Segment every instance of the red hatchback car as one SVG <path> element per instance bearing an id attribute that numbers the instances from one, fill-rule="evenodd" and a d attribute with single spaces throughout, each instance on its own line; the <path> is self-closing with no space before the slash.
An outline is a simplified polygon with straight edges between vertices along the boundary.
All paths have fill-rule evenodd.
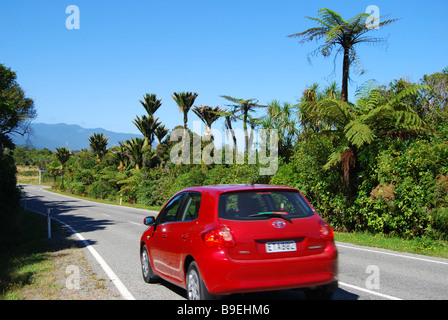
<path id="1" fill-rule="evenodd" d="M 309 203 L 297 189 L 288 187 L 264 185 L 218 185 L 187 188 L 174 195 L 164 206 L 157 217 L 145 217 L 144 224 L 150 227 L 142 234 L 140 245 L 141 260 L 143 277 L 146 282 L 152 282 L 160 277 L 186 289 L 188 299 L 209 299 L 217 296 L 249 292 L 279 290 L 296 288 L 303 289 L 308 298 L 329 299 L 337 288 L 337 250 L 334 243 L 333 230 L 315 211 Z"/>

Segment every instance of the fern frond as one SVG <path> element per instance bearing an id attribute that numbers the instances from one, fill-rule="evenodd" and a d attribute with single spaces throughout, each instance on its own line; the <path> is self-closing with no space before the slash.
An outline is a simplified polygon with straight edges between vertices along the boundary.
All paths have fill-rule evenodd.
<path id="1" fill-rule="evenodd" d="M 319 10 L 318 9 L 318 14 L 322 21 L 326 22 L 329 25 L 333 26 L 340 25 L 344 25 L 348 23 L 337 13 L 327 8 L 323 8 Z"/>
<path id="2" fill-rule="evenodd" d="M 370 126 L 360 121 L 361 116 L 348 123 L 345 127 L 345 134 L 348 141 L 353 144 L 359 148 L 365 144 L 369 144 L 375 140 L 376 136 L 374 132 Z"/>
<path id="3" fill-rule="evenodd" d="M 345 143 L 343 142 L 339 144 L 334 151 L 329 157 L 327 162 L 323 167 L 324 170 L 328 170 L 329 169 L 340 162 L 342 157 L 343 152 L 348 149 L 349 149 L 348 143 Z"/>
<path id="4" fill-rule="evenodd" d="M 408 96 L 416 95 L 420 90 L 429 89 L 430 91 L 430 87 L 426 85 L 410 85 L 402 90 L 402 91 L 393 97 L 388 103 L 392 105 L 400 102 L 405 98 L 410 97 Z"/>
<path id="5" fill-rule="evenodd" d="M 316 110 L 318 113 L 318 117 L 319 117 L 326 122 L 340 127 L 343 126 L 350 121 L 353 117 L 350 111 L 350 105 L 346 102 L 341 101 L 336 99 L 326 98 L 316 104 Z"/>
<path id="6" fill-rule="evenodd" d="M 418 114 L 412 111 L 395 111 L 396 119 L 395 125 L 397 128 L 401 128 L 409 130 L 415 130 L 422 129 L 424 122 L 418 115 Z"/>

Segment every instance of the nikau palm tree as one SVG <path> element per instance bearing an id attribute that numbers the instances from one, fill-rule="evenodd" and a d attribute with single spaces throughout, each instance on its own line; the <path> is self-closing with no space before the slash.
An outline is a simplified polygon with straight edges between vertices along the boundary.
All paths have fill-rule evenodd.
<path id="1" fill-rule="evenodd" d="M 233 131 L 233 127 L 232 123 L 236 121 L 238 117 L 237 111 L 237 106 L 233 106 L 231 110 L 227 109 L 222 109 L 220 112 L 220 116 L 223 116 L 225 120 L 224 123 L 224 127 L 226 131 L 226 136 L 229 132 L 231 134 L 233 142 L 233 151 L 234 159 L 236 159 L 238 154 L 237 140 L 236 137 L 234 129 Z"/>
<path id="2" fill-rule="evenodd" d="M 168 133 L 169 130 L 163 125 L 160 125 L 156 128 L 155 133 L 155 134 L 159 142 L 159 145 L 161 145 L 163 140 Z"/>
<path id="3" fill-rule="evenodd" d="M 155 112 L 160 108 L 162 104 L 161 99 L 157 99 L 156 94 L 147 94 L 143 97 L 144 101 L 140 100 L 139 101 L 145 109 L 147 111 L 148 115 L 154 115 Z"/>
<path id="4" fill-rule="evenodd" d="M 61 164 L 62 166 L 62 168 L 64 168 L 66 163 L 69 159 L 72 153 L 71 154 L 71 150 L 69 150 L 65 147 L 60 147 L 62 148 L 56 148 L 56 154 L 55 152 L 56 157 Z"/>
<path id="5" fill-rule="evenodd" d="M 128 167 L 130 159 L 129 158 L 128 151 L 126 145 L 126 143 L 122 141 L 119 141 L 119 146 L 115 146 L 111 148 L 111 152 L 115 155 L 116 160 L 119 163 L 117 167 L 118 170 L 123 171 Z"/>
<path id="6" fill-rule="evenodd" d="M 135 169 L 139 171 L 142 168 L 143 164 L 143 153 L 144 139 L 138 138 L 134 138 L 134 136 L 131 140 L 127 140 L 123 145 L 126 149 L 127 153 L 135 168 Z"/>
<path id="7" fill-rule="evenodd" d="M 238 113 L 238 115 L 243 121 L 243 127 L 245 138 L 245 153 L 249 152 L 249 136 L 248 132 L 247 125 L 251 121 L 250 112 L 254 112 L 256 107 L 264 107 L 258 104 L 258 100 L 254 99 L 240 99 L 229 96 L 223 95 L 221 97 L 235 104 L 232 105 L 234 111 L 235 117 Z"/>
<path id="8" fill-rule="evenodd" d="M 65 147 L 60 147 L 62 148 L 56 148 L 56 151 L 55 155 L 57 159 L 61 164 L 61 168 L 62 178 L 64 174 L 65 165 L 70 158 L 70 157 L 72 154 L 71 150 L 69 150 Z M 56 177 L 54 175 L 54 181 L 56 181 Z"/>
<path id="9" fill-rule="evenodd" d="M 206 130 L 204 135 L 211 138 L 212 142 L 214 138 L 211 131 L 211 126 L 214 122 L 220 118 L 222 111 L 220 107 L 220 106 L 215 107 L 213 108 L 209 106 L 195 106 L 192 110 L 200 119 L 206 126 Z"/>
<path id="10" fill-rule="evenodd" d="M 379 38 L 369 37 L 365 34 L 370 31 L 374 31 L 368 23 L 369 14 L 365 13 L 359 14 L 352 18 L 345 20 L 337 13 L 327 8 L 323 8 L 318 11 L 319 18 L 305 17 L 318 23 L 319 27 L 314 27 L 302 32 L 289 35 L 289 37 L 301 38 L 300 43 L 308 42 L 325 38 L 325 42 L 312 52 L 312 55 L 322 54 L 325 57 L 330 56 L 333 50 L 336 50 L 336 57 L 339 53 L 343 54 L 342 80 L 341 101 L 348 101 L 348 84 L 350 67 L 354 65 L 361 74 L 365 72 L 360 65 L 355 46 L 361 43 L 375 43 L 384 42 L 385 38 Z M 381 18 L 379 24 L 380 28 L 398 20 L 396 19 L 387 19 Z"/>
<path id="11" fill-rule="evenodd" d="M 137 127 L 144 137 L 144 147 L 147 147 L 152 148 L 152 144 L 154 140 L 154 136 L 157 129 L 160 124 L 161 126 L 161 122 L 158 122 L 159 118 L 155 118 L 151 115 L 144 115 L 140 118 L 138 115 L 136 118 L 133 122 L 136 127 Z"/>
<path id="12" fill-rule="evenodd" d="M 92 151 L 96 156 L 98 159 L 102 159 L 107 152 L 107 146 L 109 139 L 110 138 L 105 138 L 103 133 L 99 133 L 99 134 L 94 133 L 89 137 L 88 141 L 89 140 L 90 147 Z"/>
<path id="13" fill-rule="evenodd" d="M 185 131 L 187 129 L 188 115 L 189 110 L 190 110 L 194 103 L 198 95 L 197 93 L 187 92 L 180 92 L 178 93 L 174 92 L 172 96 L 173 100 L 174 99 L 178 106 L 180 111 L 183 112 L 184 120 L 184 127 Z"/>

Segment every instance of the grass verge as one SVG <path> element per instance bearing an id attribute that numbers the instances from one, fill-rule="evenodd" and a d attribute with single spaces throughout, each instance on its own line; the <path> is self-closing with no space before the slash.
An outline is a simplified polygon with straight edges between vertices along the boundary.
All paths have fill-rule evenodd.
<path id="1" fill-rule="evenodd" d="M 424 255 L 436 257 L 448 258 L 448 241 L 436 240 L 428 238 L 405 239 L 389 235 L 364 233 L 365 232 L 347 233 L 335 232 L 335 240 L 364 246 L 382 248 L 397 251 Z"/>
<path id="2" fill-rule="evenodd" d="M 8 219 L 2 218 L 0 229 L 0 300 L 85 300 L 108 299 L 120 299 L 119 294 L 108 281 L 98 277 L 91 267 L 85 256 L 85 252 L 80 242 L 74 239 L 70 232 L 55 222 L 52 223 L 52 239 L 47 239 L 46 218 L 36 214 L 18 208 L 9 212 Z M 70 285 L 74 279 L 75 274 L 79 285 Z M 68 271 L 76 270 L 76 274 Z"/>

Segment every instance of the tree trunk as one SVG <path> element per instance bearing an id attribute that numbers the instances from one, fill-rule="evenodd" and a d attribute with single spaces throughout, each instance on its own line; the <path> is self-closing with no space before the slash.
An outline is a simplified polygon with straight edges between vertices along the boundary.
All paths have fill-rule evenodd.
<path id="1" fill-rule="evenodd" d="M 187 130 L 187 125 L 188 119 L 187 112 L 184 111 L 184 129 Z"/>
<path id="2" fill-rule="evenodd" d="M 348 101 L 348 85 L 349 73 L 350 63 L 349 52 L 349 48 L 344 48 L 343 70 L 342 73 L 342 84 L 341 97 L 341 101 L 346 102 Z"/>

